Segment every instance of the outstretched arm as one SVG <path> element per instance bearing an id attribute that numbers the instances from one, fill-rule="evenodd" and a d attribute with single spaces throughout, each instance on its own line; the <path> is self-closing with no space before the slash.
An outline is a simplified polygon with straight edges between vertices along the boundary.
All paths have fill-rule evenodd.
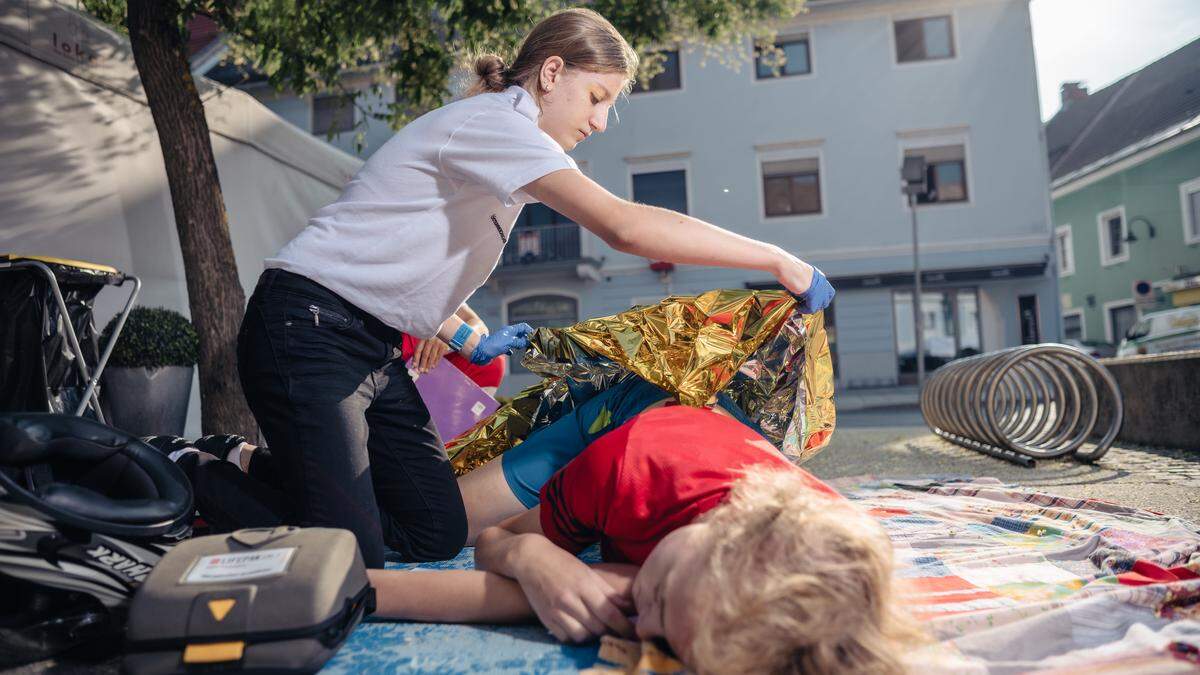
<path id="1" fill-rule="evenodd" d="M 367 574 L 377 594 L 377 607 L 374 617 L 441 623 L 513 623 L 534 619 L 536 615 L 519 583 L 512 579 L 495 573 L 477 570 L 388 570 L 370 569 Z M 629 596 L 633 578 L 638 570 L 637 566 L 602 563 L 591 568 L 607 584 L 624 596 Z"/>
<path id="2" fill-rule="evenodd" d="M 514 580 L 494 573 L 474 570 L 391 570 L 369 569 L 368 576 L 376 591 L 377 607 L 373 617 L 444 623 L 509 623 L 523 621 L 535 617 L 519 585 Z"/>
<path id="3" fill-rule="evenodd" d="M 802 296 L 809 290 L 813 280 L 813 267 L 778 247 L 734 233 L 693 217 L 666 209 L 630 202 L 615 196 L 577 170 L 565 169 L 548 174 L 523 187 L 525 192 L 593 232 L 615 249 L 643 257 L 679 263 L 760 270 L 771 273 L 791 292 Z"/>

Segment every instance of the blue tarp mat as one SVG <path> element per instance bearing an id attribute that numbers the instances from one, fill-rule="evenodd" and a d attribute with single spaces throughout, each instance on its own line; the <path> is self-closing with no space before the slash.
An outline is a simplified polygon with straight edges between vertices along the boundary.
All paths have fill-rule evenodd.
<path id="1" fill-rule="evenodd" d="M 368 620 L 357 628 L 321 673 L 567 673 L 590 667 L 597 662 L 598 642 L 585 645 L 565 645 L 558 642 L 538 622 L 522 625 L 460 625 Z M 454 560 L 436 563 L 408 564 L 387 564 L 390 569 L 469 569 L 474 567 L 474 548 L 465 548 Z M 582 556 L 589 560 L 598 560 L 594 546 Z"/>

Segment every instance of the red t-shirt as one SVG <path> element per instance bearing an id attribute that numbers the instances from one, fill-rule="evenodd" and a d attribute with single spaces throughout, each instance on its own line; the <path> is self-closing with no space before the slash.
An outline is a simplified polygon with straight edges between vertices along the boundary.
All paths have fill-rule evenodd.
<path id="1" fill-rule="evenodd" d="M 653 409 L 640 414 L 591 443 L 583 452 L 552 476 L 540 491 L 540 520 L 544 535 L 561 547 L 574 553 L 599 540 L 604 560 L 642 564 L 658 542 L 670 532 L 689 523 L 721 503 L 746 468 L 763 465 L 802 473 L 813 489 L 839 499 L 838 492 L 787 461 L 765 438 L 733 418 L 705 409 L 678 406 Z"/>

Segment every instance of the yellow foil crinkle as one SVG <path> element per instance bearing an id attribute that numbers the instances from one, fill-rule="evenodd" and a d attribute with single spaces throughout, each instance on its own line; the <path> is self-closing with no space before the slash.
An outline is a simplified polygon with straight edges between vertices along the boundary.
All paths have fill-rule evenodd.
<path id="1" fill-rule="evenodd" d="M 795 299 L 785 291 L 720 289 L 693 296 L 671 296 L 655 305 L 634 307 L 617 315 L 587 320 L 565 328 L 538 328 L 522 364 L 546 379 L 522 391 L 509 403 L 446 446 L 454 469 L 460 475 L 486 463 L 574 406 L 571 389 L 595 393 L 632 374 L 675 394 L 682 405 L 702 406 L 718 392 L 724 390 L 786 455 L 798 462 L 812 456 L 827 443 L 834 426 L 832 366 L 821 314 L 803 315 L 795 312 Z"/>
<path id="2" fill-rule="evenodd" d="M 794 308 L 794 298 L 784 291 L 714 290 L 695 296 L 671 296 L 656 305 L 635 308 L 613 316 L 589 320 L 561 330 L 563 340 L 573 342 L 592 355 L 610 359 L 638 376 L 675 394 L 683 405 L 700 406 L 727 384 L 746 357 L 772 336 Z M 568 354 L 546 352 L 546 356 L 554 359 Z"/>

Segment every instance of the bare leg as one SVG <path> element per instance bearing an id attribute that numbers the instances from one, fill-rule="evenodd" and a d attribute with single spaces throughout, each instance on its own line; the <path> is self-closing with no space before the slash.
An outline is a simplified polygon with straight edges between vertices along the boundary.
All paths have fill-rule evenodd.
<path id="1" fill-rule="evenodd" d="M 473 546 L 477 537 L 483 530 L 527 509 L 514 495 L 505 478 L 501 465 L 501 458 L 497 457 L 483 466 L 460 477 L 458 483 L 465 505 L 468 523 L 468 533 L 466 545 Z"/>

